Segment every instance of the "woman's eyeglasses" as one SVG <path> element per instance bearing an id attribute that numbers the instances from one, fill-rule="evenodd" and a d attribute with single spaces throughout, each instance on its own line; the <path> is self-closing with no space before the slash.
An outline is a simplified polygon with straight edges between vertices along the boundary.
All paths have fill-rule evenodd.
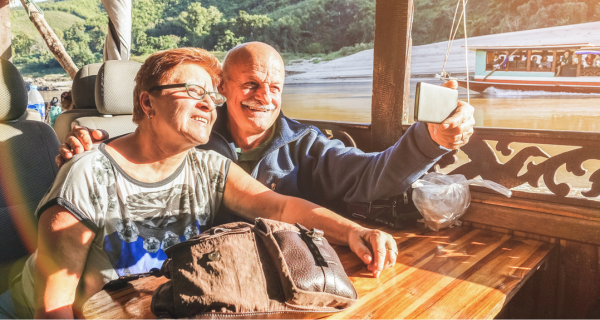
<path id="1" fill-rule="evenodd" d="M 225 97 L 216 91 L 210 92 L 201 86 L 196 84 L 188 83 L 183 83 L 181 84 L 177 84 L 163 85 L 155 86 L 149 89 L 149 91 L 167 89 L 174 88 L 185 87 L 188 95 L 194 99 L 203 100 L 207 94 L 218 108 L 223 105 L 226 101 Z"/>

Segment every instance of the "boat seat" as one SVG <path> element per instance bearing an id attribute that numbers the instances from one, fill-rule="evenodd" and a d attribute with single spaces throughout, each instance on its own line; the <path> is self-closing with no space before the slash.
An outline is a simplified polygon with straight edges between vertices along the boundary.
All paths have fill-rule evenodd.
<path id="1" fill-rule="evenodd" d="M 0 245 L 0 293 L 4 292 L 13 276 L 21 271 L 23 261 L 37 248 L 37 219 L 33 216 L 40 200 L 52 184 L 58 171 L 54 159 L 58 152 L 59 141 L 51 127 L 43 122 L 22 119 L 27 109 L 27 102 L 28 98 L 23 79 L 16 67 L 10 61 L 0 58 Z"/>
<path id="2" fill-rule="evenodd" d="M 42 121 L 41 116 L 37 110 L 29 109 L 26 110 L 28 111 L 24 113 L 18 120 L 27 120 Z"/>
<path id="3" fill-rule="evenodd" d="M 100 62 L 95 64 L 85 65 L 79 70 L 73 80 L 72 91 L 72 96 L 74 108 L 60 114 L 55 121 L 54 129 L 61 143 L 63 143 L 66 136 L 71 130 L 73 121 L 78 118 L 90 116 L 97 116 L 101 114 L 97 111 L 94 95 L 96 77 L 100 68 L 102 65 Z"/>
<path id="4" fill-rule="evenodd" d="M 73 124 L 87 127 L 91 129 L 102 129 L 107 131 L 110 137 L 114 137 L 132 132 L 137 128 L 136 124 L 132 122 L 133 104 L 133 91 L 135 84 L 135 77 L 142 64 L 134 61 L 114 60 L 104 62 L 99 70 L 95 85 L 95 101 L 99 115 L 83 117 L 76 119 Z"/>

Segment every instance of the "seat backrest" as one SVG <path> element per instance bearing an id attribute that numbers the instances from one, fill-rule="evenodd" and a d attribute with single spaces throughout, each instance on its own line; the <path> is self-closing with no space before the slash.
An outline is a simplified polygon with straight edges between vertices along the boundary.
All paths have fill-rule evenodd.
<path id="1" fill-rule="evenodd" d="M 71 131 L 73 121 L 81 117 L 94 116 L 98 116 L 101 114 L 97 111 L 94 94 L 96 77 L 102 64 L 99 63 L 83 66 L 77 73 L 73 80 L 72 91 L 71 95 L 73 100 L 74 108 L 59 115 L 55 121 L 54 129 L 61 143 L 63 142 L 66 135 Z"/>
<path id="2" fill-rule="evenodd" d="M 116 60 L 105 61 L 99 70 L 95 84 L 95 100 L 97 109 L 100 115 L 96 116 L 81 117 L 74 121 L 72 125 L 80 125 L 85 126 L 91 129 L 102 129 L 107 131 L 110 137 L 115 137 L 124 134 L 132 132 L 136 129 L 137 125 L 132 122 L 133 104 L 133 90 L 135 86 L 135 78 L 142 64 L 134 61 Z"/>
<path id="3" fill-rule="evenodd" d="M 50 126 L 40 121 L 24 120 L 20 119 L 27 110 L 27 94 L 22 77 L 16 67 L 7 60 L 0 58 L 0 245 L 0 292 L 6 284 L 7 274 L 1 268 L 20 258 L 29 255 L 37 247 L 37 220 L 34 216 L 34 212 L 40 200 L 52 184 L 58 171 L 53 158 L 58 154 L 59 142 L 54 132 Z"/>

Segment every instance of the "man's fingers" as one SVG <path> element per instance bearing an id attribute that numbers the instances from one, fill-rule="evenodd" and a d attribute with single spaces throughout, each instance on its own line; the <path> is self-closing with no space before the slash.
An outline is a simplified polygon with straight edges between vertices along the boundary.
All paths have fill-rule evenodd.
<path id="1" fill-rule="evenodd" d="M 374 230 L 369 238 L 370 238 L 370 243 L 374 254 L 373 261 L 373 268 L 372 272 L 374 277 L 378 277 L 384 266 L 387 253 L 385 246 L 385 241 L 384 241 L 380 231 Z"/>
<path id="2" fill-rule="evenodd" d="M 91 130 L 85 127 L 77 127 L 76 125 L 72 131 L 73 135 L 79 140 L 81 145 L 86 151 L 91 149 L 93 144 L 91 134 Z"/>
<path id="3" fill-rule="evenodd" d="M 442 86 L 448 88 L 455 90 L 458 88 L 458 84 L 456 80 L 450 80 L 443 83 Z"/>
<path id="4" fill-rule="evenodd" d="M 462 101 L 459 101 L 458 106 L 450 116 L 445 120 L 441 124 L 443 129 L 453 128 L 457 127 L 468 119 L 472 117 L 474 112 L 474 108 L 470 105 Z"/>
<path id="5" fill-rule="evenodd" d="M 64 163 L 63 157 L 61 155 L 57 155 L 55 158 L 55 163 L 58 168 L 61 168 Z"/>
<path id="6" fill-rule="evenodd" d="M 84 153 L 85 149 L 79 139 L 73 136 L 68 136 L 66 140 L 65 139 L 65 144 L 76 154 Z"/>
<path id="7" fill-rule="evenodd" d="M 59 146 L 59 157 L 60 155 L 63 159 L 63 161 L 66 160 L 70 159 L 74 156 L 73 155 L 71 148 L 66 144 L 64 143 Z"/>
<path id="8" fill-rule="evenodd" d="M 105 140 L 109 138 L 109 136 L 108 132 L 102 129 L 96 129 L 91 132 L 91 135 L 95 143 L 96 142 L 97 142 Z"/>

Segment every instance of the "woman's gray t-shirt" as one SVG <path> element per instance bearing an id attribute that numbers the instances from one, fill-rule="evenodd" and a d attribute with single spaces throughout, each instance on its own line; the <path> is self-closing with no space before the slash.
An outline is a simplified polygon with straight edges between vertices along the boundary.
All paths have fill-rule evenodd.
<path id="1" fill-rule="evenodd" d="M 160 268 L 166 258 L 165 249 L 210 228 L 222 201 L 225 184 L 230 164 L 230 160 L 215 152 L 191 149 L 180 167 L 168 178 L 156 183 L 146 183 L 135 180 L 121 169 L 104 148 L 104 143 L 97 148 L 77 156 L 61 168 L 53 185 L 41 201 L 35 214 L 38 218 L 47 209 L 57 204 L 62 206 L 95 233 L 78 287 L 78 298 L 86 300 L 94 294 L 93 290 L 120 276 L 146 272 L 153 268 Z M 33 275 L 37 251 L 28 260 L 22 273 L 21 284 L 20 297 L 15 297 L 33 310 Z"/>

